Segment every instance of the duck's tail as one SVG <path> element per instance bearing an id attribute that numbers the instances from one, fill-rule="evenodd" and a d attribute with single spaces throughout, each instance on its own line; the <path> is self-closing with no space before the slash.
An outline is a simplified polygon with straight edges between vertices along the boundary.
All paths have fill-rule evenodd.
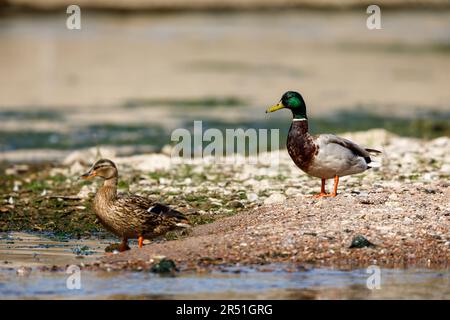
<path id="1" fill-rule="evenodd" d="M 374 155 L 381 154 L 382 152 L 378 150 L 375 149 L 365 148 L 365 152 L 366 151 L 371 154 Z"/>
<path id="2" fill-rule="evenodd" d="M 368 166 L 368 169 L 373 168 L 377 168 L 381 167 L 381 164 L 377 162 L 373 162 L 371 158 L 369 157 L 365 157 L 365 160 L 367 164 L 371 164 L 372 165 Z M 365 152 L 366 151 L 371 155 L 375 156 L 381 154 L 382 152 L 378 150 L 375 149 L 365 148 Z"/>

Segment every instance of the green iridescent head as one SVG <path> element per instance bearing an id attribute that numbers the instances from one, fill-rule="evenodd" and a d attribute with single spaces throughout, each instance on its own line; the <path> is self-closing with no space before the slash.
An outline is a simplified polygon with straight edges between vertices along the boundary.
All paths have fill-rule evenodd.
<path id="1" fill-rule="evenodd" d="M 306 105 L 303 98 L 300 93 L 293 91 L 288 91 L 284 93 L 279 103 L 273 106 L 266 110 L 266 113 L 273 112 L 285 108 L 291 110 L 295 119 L 307 119 L 306 110 Z"/>

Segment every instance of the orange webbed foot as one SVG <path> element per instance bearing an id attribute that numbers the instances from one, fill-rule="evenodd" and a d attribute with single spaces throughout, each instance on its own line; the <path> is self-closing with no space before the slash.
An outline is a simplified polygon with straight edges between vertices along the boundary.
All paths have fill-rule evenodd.
<path id="1" fill-rule="evenodd" d="M 339 181 L 339 177 L 337 176 L 335 176 L 334 181 L 334 188 L 333 193 L 331 193 L 327 194 L 325 190 L 325 185 L 326 179 L 322 178 L 321 181 L 321 192 L 318 194 L 310 196 L 314 198 L 332 197 L 336 197 L 337 195 L 337 189 Z"/>
<path id="2" fill-rule="evenodd" d="M 329 194 L 325 193 L 321 193 L 313 195 L 310 197 L 316 198 L 331 197 L 336 197 L 337 194 L 333 193 Z"/>
<path id="3" fill-rule="evenodd" d="M 138 239 L 138 247 L 141 248 L 143 247 L 143 241 L 144 239 L 141 235 Z"/>

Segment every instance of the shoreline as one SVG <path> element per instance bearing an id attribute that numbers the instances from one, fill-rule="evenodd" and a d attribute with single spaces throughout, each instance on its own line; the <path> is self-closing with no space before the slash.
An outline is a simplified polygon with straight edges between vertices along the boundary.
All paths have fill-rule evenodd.
<path id="1" fill-rule="evenodd" d="M 245 266 L 261 266 L 279 263 L 300 267 L 306 265 L 316 267 L 331 267 L 340 270 L 352 270 L 375 265 L 381 268 L 398 269 L 424 268 L 429 269 L 448 269 L 450 260 L 450 242 L 444 239 L 449 230 L 443 221 L 442 227 L 433 228 L 437 233 L 433 235 L 429 228 L 434 222 L 432 217 L 428 218 L 419 208 L 428 207 L 450 194 L 450 187 L 433 186 L 434 196 L 421 197 L 430 192 L 407 186 L 395 200 L 391 192 L 381 191 L 370 193 L 366 196 L 343 194 L 334 199 L 323 199 L 317 200 L 301 196 L 281 204 L 261 207 L 251 212 L 242 212 L 228 218 L 220 219 L 210 224 L 195 227 L 189 236 L 182 239 L 149 245 L 141 249 L 133 249 L 127 252 L 101 258 L 98 268 L 103 269 L 107 268 L 133 270 L 150 267 L 155 257 L 164 256 L 183 266 L 183 269 L 203 272 L 211 268 L 220 270 L 224 266 L 234 265 Z M 372 248 L 349 248 L 352 240 L 357 235 L 363 235 L 376 246 Z M 387 212 L 378 217 L 383 207 L 387 207 Z M 380 225 L 379 218 L 388 220 Z M 416 198 L 421 200 L 410 201 L 411 195 Z M 408 214 L 401 213 L 405 208 Z"/>

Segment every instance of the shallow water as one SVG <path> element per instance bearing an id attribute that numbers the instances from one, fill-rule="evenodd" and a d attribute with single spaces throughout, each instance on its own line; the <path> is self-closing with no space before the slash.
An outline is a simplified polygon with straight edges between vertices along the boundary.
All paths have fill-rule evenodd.
<path id="1" fill-rule="evenodd" d="M 379 299 L 383 298 L 414 299 L 450 299 L 450 270 L 395 270 L 381 269 L 380 289 L 368 289 L 367 282 L 370 275 L 363 269 L 348 271 L 320 268 L 313 268 L 302 271 L 287 272 L 285 266 L 281 265 L 266 266 L 264 270 L 248 267 L 244 268 L 236 267 L 207 274 L 181 273 L 174 276 L 162 276 L 146 272 L 129 272 L 81 271 L 80 277 L 81 289 L 67 289 L 66 281 L 70 275 L 62 271 L 39 271 L 38 266 L 66 265 L 90 262 L 102 255 L 105 246 L 113 241 L 100 239 L 80 240 L 69 239 L 65 241 L 53 240 L 36 233 L 4 233 L 0 240 L 0 299 L 22 298 L 79 299 L 156 299 L 160 298 L 221 299 L 263 299 L 267 298 L 278 299 Z M 31 272 L 23 274 L 16 272 L 22 266 L 32 267 Z M 79 249 L 86 246 L 87 250 L 82 250 L 81 259 Z"/>
<path id="2" fill-rule="evenodd" d="M 114 241 L 110 239 L 73 239 L 61 237 L 55 238 L 51 233 L 39 233 L 11 232 L 9 233 L 0 233 L 0 266 L 11 268 L 18 268 L 22 266 L 34 267 L 45 266 L 78 264 L 82 262 L 89 262 L 94 260 L 103 254 L 106 246 Z"/>

